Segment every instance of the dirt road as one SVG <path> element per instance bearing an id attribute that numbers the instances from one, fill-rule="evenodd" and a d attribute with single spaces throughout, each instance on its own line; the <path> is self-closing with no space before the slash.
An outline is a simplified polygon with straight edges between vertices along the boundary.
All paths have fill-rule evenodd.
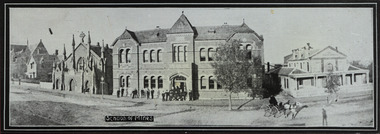
<path id="1" fill-rule="evenodd" d="M 191 102 L 163 102 L 157 99 L 153 100 L 148 100 L 144 99 L 134 100 L 124 98 L 116 99 L 106 99 L 102 100 L 98 97 L 91 97 L 88 95 L 74 95 L 53 91 L 36 90 L 31 88 L 12 86 L 10 97 L 10 122 L 12 126 L 18 126 L 22 125 L 33 126 L 45 125 L 59 126 L 63 125 L 70 126 L 161 126 L 171 125 L 182 126 L 217 125 L 266 127 L 281 126 L 322 126 L 322 106 L 326 103 L 321 100 L 303 100 L 304 104 L 310 106 L 301 111 L 295 119 L 285 118 L 264 117 L 264 111 L 258 108 L 268 100 L 255 100 L 240 110 L 228 111 L 225 100 L 202 100 Z M 329 126 L 350 127 L 369 127 L 373 126 L 373 115 L 374 104 L 371 96 L 367 94 L 354 94 L 348 97 L 343 97 L 337 102 L 325 108 L 327 112 Z M 106 115 L 121 116 L 126 116 L 147 115 L 154 116 L 154 122 L 113 122 L 111 123 L 103 121 Z M 235 107 L 242 103 L 242 101 L 234 101 Z"/>

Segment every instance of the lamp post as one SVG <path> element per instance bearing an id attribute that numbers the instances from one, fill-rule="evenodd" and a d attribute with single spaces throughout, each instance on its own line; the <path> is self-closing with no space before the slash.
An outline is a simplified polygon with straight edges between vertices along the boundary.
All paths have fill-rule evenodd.
<path id="1" fill-rule="evenodd" d="M 104 77 L 102 75 L 101 80 L 102 90 L 102 94 L 101 98 L 103 101 L 103 97 L 104 85 Z"/>

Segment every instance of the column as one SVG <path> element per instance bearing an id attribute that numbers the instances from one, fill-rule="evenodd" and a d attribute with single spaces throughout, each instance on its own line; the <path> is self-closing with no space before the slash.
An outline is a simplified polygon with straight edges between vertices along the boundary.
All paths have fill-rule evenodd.
<path id="1" fill-rule="evenodd" d="M 296 81 L 296 90 L 299 90 L 299 82 L 297 78 L 295 79 Z"/>
<path id="2" fill-rule="evenodd" d="M 366 72 L 366 84 L 370 83 L 369 82 L 369 72 Z"/>
<path id="3" fill-rule="evenodd" d="M 346 84 L 345 83 L 346 79 L 345 74 L 342 74 L 342 86 Z"/>
<path id="4" fill-rule="evenodd" d="M 355 80 L 354 77 L 355 77 L 353 72 L 351 75 L 351 85 L 353 85 L 355 81 L 353 80 Z"/>

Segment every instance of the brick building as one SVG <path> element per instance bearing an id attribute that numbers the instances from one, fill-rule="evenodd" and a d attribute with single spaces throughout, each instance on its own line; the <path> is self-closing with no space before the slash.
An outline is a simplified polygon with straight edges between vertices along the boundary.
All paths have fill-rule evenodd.
<path id="1" fill-rule="evenodd" d="M 90 33 L 88 33 L 88 41 L 86 44 L 84 41 L 85 34 L 82 32 L 80 36 L 82 40 L 78 45 L 76 45 L 73 34 L 72 49 L 72 54 L 66 56 L 66 47 L 64 46 L 63 58 L 58 62 L 54 63 L 53 68 L 52 74 L 53 82 L 53 89 L 57 89 L 70 91 L 82 93 L 88 92 L 92 94 L 112 94 L 112 73 L 112 49 L 108 47 L 108 43 L 105 47 L 104 44 L 104 40 L 101 47 L 99 41 L 96 45 L 92 45 L 91 42 Z"/>
<path id="2" fill-rule="evenodd" d="M 29 60 L 30 56 L 31 53 L 29 48 L 28 47 L 28 42 L 27 45 L 16 45 L 12 44 L 11 46 L 10 55 L 10 64 L 11 78 L 25 78 L 27 77 L 25 73 L 26 73 L 27 69 L 27 61 Z"/>
<path id="3" fill-rule="evenodd" d="M 132 90 L 140 90 L 153 89 L 159 94 L 166 90 L 172 89 L 177 86 L 183 91 L 187 92 L 187 96 L 191 92 L 194 98 L 227 98 L 226 93 L 218 83 L 213 74 L 214 71 L 210 63 L 213 63 L 213 53 L 217 52 L 218 45 L 235 40 L 239 40 L 242 48 L 251 50 L 250 55 L 260 57 L 262 62 L 264 62 L 264 56 L 263 37 L 258 34 L 244 23 L 240 25 L 230 25 L 226 24 L 219 26 L 193 26 L 183 13 L 172 27 L 167 29 L 158 27 L 154 29 L 141 31 L 131 31 L 127 29 L 113 42 L 113 93 L 115 96 L 118 90 L 124 95 L 131 93 Z M 252 74 L 253 78 L 251 82 L 258 81 L 262 82 L 262 67 L 257 68 L 256 74 Z M 247 97 L 247 94 L 235 94 L 235 97 Z M 257 84 L 255 88 L 261 88 L 261 84 Z"/>

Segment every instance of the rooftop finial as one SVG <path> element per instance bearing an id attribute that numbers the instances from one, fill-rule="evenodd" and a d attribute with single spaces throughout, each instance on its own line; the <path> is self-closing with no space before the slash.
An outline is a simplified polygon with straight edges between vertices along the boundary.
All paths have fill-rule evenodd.
<path id="1" fill-rule="evenodd" d="M 245 19 L 243 17 L 243 25 L 245 23 Z"/>
<path id="2" fill-rule="evenodd" d="M 182 14 L 184 14 L 184 11 L 182 11 Z"/>

